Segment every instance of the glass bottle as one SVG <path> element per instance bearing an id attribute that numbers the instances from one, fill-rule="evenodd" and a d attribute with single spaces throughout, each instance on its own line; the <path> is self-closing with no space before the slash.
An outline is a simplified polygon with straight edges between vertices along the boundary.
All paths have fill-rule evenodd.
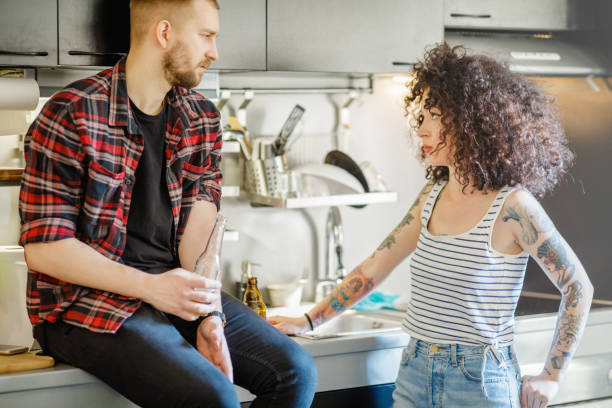
<path id="1" fill-rule="evenodd" d="M 204 250 L 200 255 L 195 263 L 194 272 L 207 278 L 211 279 L 218 280 L 221 268 L 221 252 L 224 232 L 225 230 L 226 220 L 224 216 L 219 213 L 217 216 L 206 246 Z"/>
<path id="2" fill-rule="evenodd" d="M 248 280 L 248 285 L 244 295 L 243 302 L 244 304 L 265 319 L 267 310 L 266 306 L 263 301 L 261 294 L 257 286 L 257 277 L 250 277 Z"/>

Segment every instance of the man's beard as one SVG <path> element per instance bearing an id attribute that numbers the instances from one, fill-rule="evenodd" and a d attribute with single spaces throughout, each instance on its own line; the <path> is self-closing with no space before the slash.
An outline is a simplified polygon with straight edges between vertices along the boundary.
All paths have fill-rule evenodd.
<path id="1" fill-rule="evenodd" d="M 210 60 L 204 60 L 192 69 L 188 68 L 184 68 L 188 63 L 188 59 L 184 52 L 184 47 L 182 43 L 179 43 L 169 50 L 163 57 L 162 65 L 165 78 L 172 86 L 178 86 L 190 89 L 193 88 L 199 84 L 202 78 L 204 71 L 198 74 L 197 69 L 200 67 L 206 67 L 210 66 Z"/>

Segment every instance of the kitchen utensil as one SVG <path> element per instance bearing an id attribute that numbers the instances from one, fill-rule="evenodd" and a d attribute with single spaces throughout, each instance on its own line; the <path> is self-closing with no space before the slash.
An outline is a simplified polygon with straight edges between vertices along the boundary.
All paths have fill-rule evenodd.
<path id="1" fill-rule="evenodd" d="M 279 196 L 279 184 L 280 174 L 285 172 L 284 160 L 284 156 L 280 156 L 276 155 L 278 156 L 273 156 L 264 160 L 264 168 L 268 193 L 268 194 L 272 196 Z"/>
<path id="2" fill-rule="evenodd" d="M 386 192 L 390 191 L 387 182 L 374 166 L 370 162 L 366 161 L 359 164 L 359 166 L 361 169 L 367 182 L 369 188 L 371 192 L 375 191 L 380 192 Z"/>
<path id="3" fill-rule="evenodd" d="M 347 171 L 357 179 L 363 188 L 363 191 L 367 193 L 370 191 L 367 181 L 360 167 L 351 157 L 344 153 L 338 150 L 333 150 L 328 152 L 324 160 L 324 162 L 332 165 L 337 166 Z M 362 208 L 366 206 L 365 204 L 361 205 L 351 205 L 351 207 L 358 208 Z"/>
<path id="4" fill-rule="evenodd" d="M 299 198 L 302 194 L 302 175 L 293 171 L 286 171 L 278 173 L 278 180 L 277 193 L 279 197 L 284 198 Z"/>
<path id="5" fill-rule="evenodd" d="M 311 195 L 313 196 L 331 194 L 346 194 L 363 193 L 363 187 L 354 176 L 342 168 L 330 164 L 320 163 L 310 163 L 294 168 L 293 172 L 302 175 L 303 191 L 306 195 Z M 323 187 L 327 191 L 316 191 L 321 189 L 321 183 L 311 182 L 311 176 L 323 181 Z"/>
<path id="6" fill-rule="evenodd" d="M 285 153 L 285 148 L 289 137 L 295 128 L 295 127 L 303 115 L 305 111 L 303 107 L 298 104 L 294 107 L 274 142 L 275 151 L 277 155 L 281 155 Z"/>
<path id="7" fill-rule="evenodd" d="M 361 169 L 357 163 L 351 158 L 346 154 L 338 150 L 333 150 L 328 152 L 324 160 L 324 163 L 333 165 L 341 168 L 345 170 L 355 177 L 361 185 L 364 192 L 369 192 L 369 187 L 365 177 Z"/>
<path id="8" fill-rule="evenodd" d="M 245 187 L 247 191 L 260 195 L 267 195 L 267 188 L 264 169 L 263 160 L 256 159 L 252 159 L 245 162 L 246 179 L 246 183 Z"/>
<path id="9" fill-rule="evenodd" d="M 231 131 L 238 132 L 242 134 L 242 139 L 244 139 L 244 143 L 248 148 L 249 152 L 253 151 L 252 150 L 251 142 L 247 131 L 241 124 L 237 117 L 231 116 L 228 119 L 229 130 Z"/>
<path id="10" fill-rule="evenodd" d="M 270 284 L 267 287 L 270 300 L 271 306 L 275 307 L 279 306 L 294 307 L 298 307 L 301 301 L 304 283 L 306 281 L 301 281 L 297 282 Z"/>

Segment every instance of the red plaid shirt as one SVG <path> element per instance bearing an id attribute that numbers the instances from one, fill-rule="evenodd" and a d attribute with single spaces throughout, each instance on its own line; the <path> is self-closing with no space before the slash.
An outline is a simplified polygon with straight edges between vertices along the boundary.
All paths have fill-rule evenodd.
<path id="1" fill-rule="evenodd" d="M 136 169 L 145 144 L 129 106 L 125 77 L 125 60 L 121 59 L 112 69 L 105 70 L 92 77 L 75 82 L 53 96 L 30 127 L 25 138 L 26 165 L 21 184 L 19 207 L 22 225 L 20 244 L 53 241 L 75 237 L 109 258 L 120 263 L 126 240 L 126 229 Z M 191 208 L 198 199 L 213 202 L 219 209 L 220 193 L 221 130 L 219 112 L 212 103 L 198 93 L 174 86 L 166 96 L 170 111 L 165 138 L 166 175 L 174 220 L 173 249 L 176 253 Z M 58 319 L 96 332 L 115 333 L 124 320 L 136 311 L 142 302 L 138 299 L 64 282 L 34 270 L 28 270 L 27 303 L 29 318 L 34 326 L 46 321 L 54 322 Z"/>

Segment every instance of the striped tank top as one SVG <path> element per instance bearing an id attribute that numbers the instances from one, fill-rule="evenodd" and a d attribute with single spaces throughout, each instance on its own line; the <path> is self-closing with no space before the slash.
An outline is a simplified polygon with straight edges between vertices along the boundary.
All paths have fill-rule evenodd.
<path id="1" fill-rule="evenodd" d="M 520 293 L 529 255 L 525 252 L 513 255 L 499 253 L 490 246 L 493 227 L 506 198 L 515 188 L 503 187 L 481 220 L 469 231 L 458 235 L 448 236 L 431 235 L 428 230 L 428 222 L 439 194 L 446 182 L 435 184 L 423 206 L 421 214 L 422 227 L 416 248 L 410 260 L 411 282 L 411 294 L 407 310 L 402 322 L 403 328 L 414 338 L 435 343 L 502 346 L 511 344 L 513 340 L 514 313 Z"/>

